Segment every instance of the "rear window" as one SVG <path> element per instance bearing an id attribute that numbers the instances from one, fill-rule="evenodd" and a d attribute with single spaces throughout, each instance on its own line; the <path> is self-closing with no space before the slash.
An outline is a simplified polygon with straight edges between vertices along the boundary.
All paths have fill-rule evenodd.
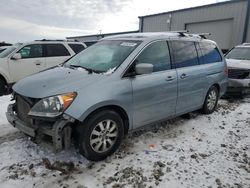
<path id="1" fill-rule="evenodd" d="M 173 50 L 175 62 L 175 67 L 178 68 L 185 67 L 194 66 L 199 64 L 197 53 L 195 45 L 195 43 L 190 41 L 172 41 L 171 44 Z"/>
<path id="2" fill-rule="evenodd" d="M 80 44 L 68 44 L 71 48 L 76 54 L 80 52 L 86 48 L 82 45 Z"/>
<path id="3" fill-rule="evenodd" d="M 46 56 L 49 57 L 64 56 L 70 56 L 70 54 L 67 49 L 66 49 L 64 45 L 60 44 L 47 44 L 46 47 Z"/>
<path id="4" fill-rule="evenodd" d="M 216 45 L 209 43 L 199 43 L 200 48 L 202 55 L 200 59 L 201 59 L 201 63 L 205 64 L 218 62 L 222 61 L 222 58 L 217 47 L 216 46 Z"/>

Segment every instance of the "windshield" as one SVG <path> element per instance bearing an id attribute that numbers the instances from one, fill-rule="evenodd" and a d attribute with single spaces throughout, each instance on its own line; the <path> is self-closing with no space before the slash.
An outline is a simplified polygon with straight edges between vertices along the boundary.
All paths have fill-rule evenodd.
<path id="1" fill-rule="evenodd" d="M 225 57 L 228 59 L 246 60 L 250 60 L 250 48 L 242 47 L 239 47 L 232 49 Z"/>
<path id="2" fill-rule="evenodd" d="M 4 51 L 6 48 L 0 48 L 0 53 Z"/>
<path id="3" fill-rule="evenodd" d="M 128 56 L 141 42 L 139 41 L 101 41 L 89 47 L 78 54 L 64 64 L 65 67 L 78 68 L 83 68 L 90 72 L 102 73 L 107 72 L 113 72 Z"/>
<path id="4" fill-rule="evenodd" d="M 16 46 L 11 46 L 5 49 L 5 50 L 0 53 L 0 58 L 5 58 L 6 57 L 11 53 L 18 47 Z"/>

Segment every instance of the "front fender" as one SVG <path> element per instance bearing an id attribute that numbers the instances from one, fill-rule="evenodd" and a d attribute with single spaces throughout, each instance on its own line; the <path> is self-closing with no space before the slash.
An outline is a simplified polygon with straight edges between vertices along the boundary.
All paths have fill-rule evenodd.
<path id="1" fill-rule="evenodd" d="M 75 118 L 82 122 L 93 112 L 101 108 L 107 107 L 110 106 L 115 106 L 121 108 L 127 114 L 129 121 L 130 129 L 132 126 L 132 109 L 129 107 L 133 105 L 122 104 L 121 102 L 113 100 L 106 100 L 108 101 L 103 101 L 98 103 L 94 105 L 89 107 L 86 109 L 84 111 L 80 116 L 81 117 L 73 117 Z M 73 116 L 72 114 L 66 112 L 68 115 Z"/>

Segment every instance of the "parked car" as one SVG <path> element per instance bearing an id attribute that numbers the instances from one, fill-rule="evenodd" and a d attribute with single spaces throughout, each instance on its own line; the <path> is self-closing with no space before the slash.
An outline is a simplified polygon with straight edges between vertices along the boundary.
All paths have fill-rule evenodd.
<path id="1" fill-rule="evenodd" d="M 16 44 L 9 47 L 4 51 L 0 55 L 0 95 L 3 95 L 8 87 L 12 85 L 19 80 L 27 76 L 44 70 L 62 63 L 66 60 L 87 47 L 85 44 L 80 42 L 65 41 L 61 41 L 41 40 L 42 41 L 37 41 L 26 43 L 21 44 L 21 43 Z"/>
<path id="2" fill-rule="evenodd" d="M 229 82 L 227 93 L 229 95 L 236 95 L 240 96 L 248 94 L 250 94 L 250 43 L 244 43 L 244 44 L 236 46 L 229 51 L 225 56 L 228 68 L 228 72 Z"/>
<path id="3" fill-rule="evenodd" d="M 20 81 L 13 86 L 13 96 L 14 104 L 9 105 L 6 115 L 9 122 L 15 127 L 32 137 L 43 134 L 50 136 L 56 150 L 70 147 L 71 139 L 75 139 L 80 152 L 88 159 L 95 161 L 101 160 L 112 154 L 119 146 L 125 134 L 134 129 L 188 113 L 199 109 L 206 114 L 212 113 L 216 108 L 218 99 L 223 95 L 227 87 L 227 68 L 222 54 L 215 42 L 204 39 L 198 36 L 181 33 L 139 33 L 105 38 L 73 57 L 62 66 L 33 75 Z"/>

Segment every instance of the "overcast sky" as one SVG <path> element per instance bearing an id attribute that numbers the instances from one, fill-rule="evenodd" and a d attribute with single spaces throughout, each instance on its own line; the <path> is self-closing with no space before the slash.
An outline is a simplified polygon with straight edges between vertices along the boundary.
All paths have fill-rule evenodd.
<path id="1" fill-rule="evenodd" d="M 49 39 L 62 39 L 66 37 L 91 34 L 95 34 L 100 32 L 104 33 L 125 31 L 134 30 L 138 30 L 139 26 L 139 21 L 138 16 L 141 16 L 150 14 L 191 7 L 219 2 L 216 0 L 189 0 L 185 1 L 181 0 L 1 0 L 0 5 L 0 41 L 13 42 L 21 42 L 44 38 Z"/>

